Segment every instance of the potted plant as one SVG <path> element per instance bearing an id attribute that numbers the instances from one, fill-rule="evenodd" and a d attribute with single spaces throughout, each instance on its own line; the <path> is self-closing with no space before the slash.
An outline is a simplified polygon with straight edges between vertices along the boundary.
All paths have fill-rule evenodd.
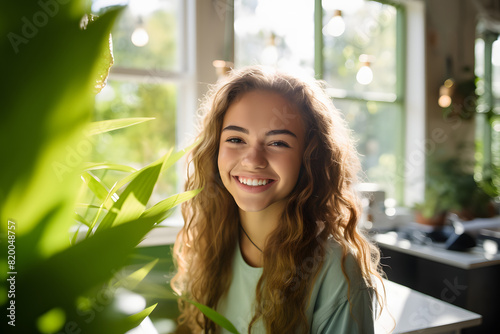
<path id="1" fill-rule="evenodd" d="M 428 166 L 426 174 L 425 199 L 422 203 L 417 203 L 414 207 L 416 214 L 416 221 L 425 225 L 440 226 L 444 225 L 447 213 L 450 212 L 456 213 L 462 220 L 470 220 L 479 217 L 490 217 L 495 214 L 491 204 L 492 198 L 480 186 L 475 180 L 473 172 L 468 170 L 466 163 L 457 157 L 453 157 L 447 159 L 436 161 L 431 160 Z"/>

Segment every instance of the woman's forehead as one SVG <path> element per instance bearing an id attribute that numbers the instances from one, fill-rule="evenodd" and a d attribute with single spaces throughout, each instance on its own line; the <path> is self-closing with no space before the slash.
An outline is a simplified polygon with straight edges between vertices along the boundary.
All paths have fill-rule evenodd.
<path id="1" fill-rule="evenodd" d="M 293 129 L 298 132 L 304 127 L 302 119 L 297 107 L 280 94 L 272 91 L 267 91 L 258 90 L 245 93 L 231 104 L 224 116 L 223 127 L 230 125 L 236 125 L 244 127 L 272 129 Z"/>

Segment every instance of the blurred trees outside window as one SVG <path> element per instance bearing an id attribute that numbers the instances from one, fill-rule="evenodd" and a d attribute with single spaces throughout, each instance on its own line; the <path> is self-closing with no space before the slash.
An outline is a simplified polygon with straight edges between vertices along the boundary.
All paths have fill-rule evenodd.
<path id="1" fill-rule="evenodd" d="M 179 106 L 179 97 L 183 92 L 186 77 L 184 73 L 183 36 L 182 26 L 184 15 L 184 8 L 181 0 L 132 0 L 126 1 L 94 0 L 92 9 L 97 15 L 111 5 L 127 4 L 126 8 L 113 28 L 112 37 L 114 63 L 106 86 L 96 97 L 94 120 L 98 121 L 111 119 L 137 117 L 154 117 L 155 120 L 139 125 L 99 135 L 95 142 L 94 161 L 108 161 L 140 168 L 164 155 L 170 149 L 176 147 L 176 123 Z M 153 202 L 177 191 L 176 169 L 169 169 L 158 183 L 153 196 Z M 111 171 L 100 175 L 103 181 L 112 184 L 116 179 Z"/>
<path id="2" fill-rule="evenodd" d="M 479 24 L 478 38 L 476 40 L 475 55 L 476 94 L 478 97 L 476 131 L 476 153 L 475 151 L 476 165 L 474 177 L 491 196 L 498 196 L 500 193 L 500 38 L 498 34 L 487 30 L 482 30 Z"/>
<path id="3" fill-rule="evenodd" d="M 310 75 L 314 75 L 314 2 L 298 0 L 234 0 L 235 62 L 238 67 L 259 64 L 278 67 L 282 69 L 294 71 L 301 69 Z"/>
<path id="4" fill-rule="evenodd" d="M 315 1 L 255 0 L 235 0 L 235 62 L 237 67 L 254 64 L 263 64 L 316 76 L 326 81 L 329 93 L 336 107 L 342 111 L 354 132 L 358 150 L 361 155 L 362 165 L 367 181 L 379 184 L 386 192 L 388 197 L 402 201 L 403 185 L 402 173 L 404 156 L 403 59 L 402 20 L 404 15 L 401 8 L 376 1 L 353 0 L 349 1 L 323 0 L 321 6 L 322 22 L 315 22 Z M 321 36 L 315 36 L 315 27 L 318 23 L 322 28 Z M 322 59 L 321 67 L 315 66 L 315 59 Z M 318 49 L 318 37 L 323 47 Z"/>

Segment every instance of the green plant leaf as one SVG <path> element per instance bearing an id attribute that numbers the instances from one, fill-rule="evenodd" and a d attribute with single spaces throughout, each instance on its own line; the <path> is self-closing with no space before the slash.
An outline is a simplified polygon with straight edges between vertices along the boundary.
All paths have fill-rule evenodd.
<path id="1" fill-rule="evenodd" d="M 119 287 L 121 286 L 129 290 L 131 290 L 135 289 L 138 284 L 145 278 L 157 263 L 158 263 L 159 259 L 155 259 L 147 264 L 143 267 L 134 272 L 128 276 L 122 279 L 115 283 L 115 287 Z"/>
<path id="2" fill-rule="evenodd" d="M 59 331 L 63 326 L 66 320 L 66 316 L 64 311 L 60 308 L 55 308 L 40 316 L 37 320 L 37 326 L 40 333 L 49 334 Z"/>
<path id="3" fill-rule="evenodd" d="M 162 166 L 168 156 L 168 154 L 163 158 L 158 160 L 133 174 L 133 178 L 120 196 L 118 200 L 108 212 L 99 225 L 96 232 L 103 230 L 122 223 L 128 221 L 135 219 L 141 216 L 145 209 L 162 169 Z"/>
<path id="4" fill-rule="evenodd" d="M 76 244 L 76 243 L 78 239 L 79 232 L 81 228 L 82 225 L 79 225 L 77 228 L 77 229 L 73 235 L 71 239 L 71 243 L 72 245 Z"/>
<path id="5" fill-rule="evenodd" d="M 57 253 L 51 257 L 23 269 L 23 275 L 18 275 L 16 284 L 21 288 L 15 293 L 18 299 L 27 301 L 36 296 L 37 303 L 24 303 L 19 305 L 19 313 L 25 319 L 35 318 L 53 308 L 61 306 L 72 307 L 74 299 L 91 288 L 110 279 L 114 273 L 128 263 L 129 258 L 139 243 L 153 227 L 155 223 L 154 219 L 145 217 L 137 219 L 103 231 L 79 242 L 61 252 Z"/>
<path id="6" fill-rule="evenodd" d="M 195 306 L 204 314 L 210 319 L 222 327 L 230 332 L 235 334 L 239 334 L 239 333 L 232 323 L 226 318 L 225 317 L 214 310 L 204 305 L 191 300 L 185 300 L 187 301 Z"/>
<path id="7" fill-rule="evenodd" d="M 172 148 L 164 157 L 141 169 L 133 173 L 128 175 L 119 181 L 115 183 L 112 188 L 109 192 L 105 201 L 105 202 L 109 201 L 111 197 L 115 195 L 116 192 L 128 183 L 130 183 L 137 178 L 140 174 L 144 172 L 144 170 L 152 166 L 157 164 L 164 159 L 168 160 L 168 158 L 171 154 Z M 98 220 L 103 208 L 102 204 L 95 217 L 87 234 L 87 236 L 90 236 Z M 114 217 L 109 216 L 105 224 L 107 225 L 100 225 L 99 229 L 107 228 L 112 225 Z M 116 215 L 118 209 L 114 208 L 116 209 L 114 213 Z"/>
<path id="8" fill-rule="evenodd" d="M 2 221 L 13 218 L 21 222 L 17 231 L 18 235 L 29 233 L 49 210 L 64 199 L 64 204 L 60 215 L 47 226 L 50 243 L 37 251 L 48 255 L 69 246 L 68 236 L 54 232 L 67 229 L 71 223 L 73 201 L 77 193 L 73 190 L 78 184 L 80 165 L 90 151 L 90 142 L 82 136 L 82 130 L 92 114 L 94 84 L 98 71 L 96 61 L 107 47 L 111 27 L 120 11 L 115 9 L 104 14 L 85 31 L 80 28 L 80 20 L 88 8 L 81 0 L 55 4 L 58 8 L 57 16 L 52 14 L 43 28 L 36 27 L 36 36 L 20 44 L 12 44 L 7 37 L 0 44 L 0 52 L 3 62 L 10 65 L 3 68 L 1 90 L 10 93 L 3 96 L 2 119 L 0 123 L 0 142 L 9 144 L 0 146 L 0 155 L 10 162 L 2 165 L 0 176 L 0 216 Z M 1 25 L 5 37 L 8 32 L 22 36 L 23 22 L 20 18 L 25 17 L 29 18 L 42 10 L 37 2 L 20 0 L 13 3 L 4 2 L 0 5 Z M 5 229 L 3 223 L 0 230 Z"/>
<path id="9" fill-rule="evenodd" d="M 142 296 L 147 297 L 158 299 L 173 300 L 177 300 L 180 298 L 169 286 L 165 284 L 161 285 L 148 282 L 147 284 L 142 284 L 138 285 L 136 291 L 142 295 Z"/>
<path id="10" fill-rule="evenodd" d="M 92 204 L 82 203 L 78 203 L 74 206 L 78 208 L 83 208 L 87 209 L 90 208 L 95 209 L 99 209 L 102 207 L 97 205 Z"/>
<path id="11" fill-rule="evenodd" d="M 118 199 L 117 196 L 112 196 L 109 200 L 108 197 L 109 189 L 93 174 L 87 171 L 87 172 L 82 173 L 82 178 L 92 192 L 94 193 L 97 198 L 103 202 L 105 208 L 109 210 Z"/>
<path id="12" fill-rule="evenodd" d="M 80 213 L 75 212 L 75 219 L 79 222 L 87 226 L 88 227 L 92 226 L 91 225 L 84 217 L 79 214 Z"/>
<path id="13" fill-rule="evenodd" d="M 167 169 L 171 167 L 174 164 L 184 155 L 188 152 L 196 145 L 200 142 L 200 138 L 193 143 L 189 146 L 177 152 L 170 156 L 169 157 L 165 162 L 162 169 L 162 172 Z"/>
<path id="14" fill-rule="evenodd" d="M 158 173 L 160 174 L 165 170 L 174 164 L 188 151 L 198 143 L 197 141 L 185 149 L 184 149 L 172 154 L 173 150 L 172 148 L 164 157 L 141 169 L 133 173 L 128 175 L 116 183 L 109 192 L 104 202 L 105 203 L 109 202 L 110 198 L 116 194 L 116 192 L 128 183 L 131 183 L 148 168 L 155 166 L 161 161 L 163 165 Z M 115 210 L 107 214 L 99 226 L 96 232 L 104 228 L 108 228 L 114 224 L 114 220 L 119 211 L 119 207 L 124 205 L 121 203 L 116 203 L 112 210 Z M 140 207 L 145 208 L 145 205 L 138 204 L 136 198 L 131 198 L 122 200 L 127 202 L 127 206 L 131 205 L 128 209 L 132 212 L 124 213 L 125 217 L 129 214 L 137 215 Z M 97 222 L 102 211 L 103 206 L 101 206 L 98 211 L 92 223 L 87 235 L 90 236 Z"/>
<path id="15" fill-rule="evenodd" d="M 112 120 L 108 120 L 89 123 L 85 132 L 88 136 L 104 133 L 138 124 L 149 121 L 156 118 L 148 118 L 144 117 L 142 118 L 127 118 Z"/>
<path id="16" fill-rule="evenodd" d="M 115 184 L 110 191 L 105 201 L 109 201 L 109 198 L 115 194 L 121 187 L 128 183 L 130 183 L 121 195 L 119 200 L 115 203 L 98 227 L 96 232 L 109 227 L 122 221 L 130 220 L 140 216 L 143 212 L 150 197 L 153 189 L 159 176 L 166 168 L 170 167 L 184 155 L 193 145 L 172 155 L 172 149 L 165 156 L 140 170 L 127 176 Z M 92 228 L 89 229 L 88 236 L 92 233 L 93 228 L 97 222 L 101 210 L 99 210 L 92 224 Z M 126 208 L 124 211 L 120 208 Z"/>
<path id="17" fill-rule="evenodd" d="M 152 207 L 146 210 L 142 215 L 142 217 L 157 217 L 156 219 L 159 221 L 163 220 L 168 217 L 170 213 L 172 208 L 192 198 L 198 194 L 202 189 L 197 189 L 195 190 L 187 191 L 182 193 L 173 195 L 164 200 L 161 201 Z"/>
<path id="18" fill-rule="evenodd" d="M 99 170 L 103 169 L 121 171 L 129 173 L 133 173 L 137 171 L 135 168 L 125 165 L 110 163 L 105 162 L 107 163 L 88 163 L 84 164 L 83 169 L 84 171 Z"/>
<path id="19" fill-rule="evenodd" d="M 126 333 L 140 325 L 144 320 L 147 317 L 153 312 L 157 305 L 155 304 L 133 315 L 126 315 L 119 313 L 109 305 L 97 305 L 99 312 L 95 312 L 95 310 L 91 309 L 86 312 L 80 312 L 80 314 L 75 314 L 76 319 L 81 318 L 82 313 L 86 315 L 85 321 L 79 323 L 81 331 L 70 331 L 74 333 L 81 332 L 79 333 L 106 334 L 122 334 Z"/>
<path id="20" fill-rule="evenodd" d="M 119 334 L 127 332 L 132 329 L 138 326 L 143 322 L 145 318 L 149 316 L 154 309 L 156 308 L 157 304 L 155 304 L 147 308 L 142 311 L 127 317 L 125 319 L 113 322 L 108 325 L 112 325 L 112 332 L 106 332 L 107 334 L 110 333 L 112 334 L 115 333 Z"/>
<path id="21" fill-rule="evenodd" d="M 156 308 L 157 304 L 157 303 L 153 305 L 136 314 L 132 315 L 127 318 L 127 322 L 131 324 L 135 324 L 134 328 L 135 327 L 138 326 L 146 317 L 150 315 L 152 311 Z"/>

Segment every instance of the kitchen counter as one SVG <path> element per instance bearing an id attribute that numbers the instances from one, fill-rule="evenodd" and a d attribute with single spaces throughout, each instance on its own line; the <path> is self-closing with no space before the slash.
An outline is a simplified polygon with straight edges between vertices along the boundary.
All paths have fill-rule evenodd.
<path id="1" fill-rule="evenodd" d="M 467 252 L 448 251 L 440 244 L 429 244 L 423 245 L 412 242 L 406 239 L 401 239 L 394 231 L 382 234 L 378 234 L 374 236 L 374 241 L 385 248 L 396 250 L 400 252 L 434 261 L 463 269 L 470 269 L 498 265 L 500 264 L 500 253 L 494 255 L 486 254 L 482 248 L 476 247 Z"/>
<path id="2" fill-rule="evenodd" d="M 482 248 L 477 247 L 465 252 L 446 250 L 442 244 L 414 242 L 401 238 L 394 231 L 372 236 L 380 248 L 382 257 L 381 262 L 389 280 L 438 299 L 478 314 L 482 315 L 482 322 L 480 326 L 463 330 L 462 333 L 472 334 L 481 333 L 500 333 L 500 318 L 497 313 L 500 308 L 500 254 L 486 254 Z"/>
<path id="3" fill-rule="evenodd" d="M 384 285 L 386 290 L 387 304 L 387 309 L 376 323 L 376 334 L 389 333 L 395 324 L 389 315 L 389 311 L 396 323 L 393 333 L 419 333 L 426 334 L 449 333 L 459 332 L 460 330 L 481 324 L 481 315 L 468 311 L 435 298 L 428 296 L 396 283 L 384 279 Z"/>

